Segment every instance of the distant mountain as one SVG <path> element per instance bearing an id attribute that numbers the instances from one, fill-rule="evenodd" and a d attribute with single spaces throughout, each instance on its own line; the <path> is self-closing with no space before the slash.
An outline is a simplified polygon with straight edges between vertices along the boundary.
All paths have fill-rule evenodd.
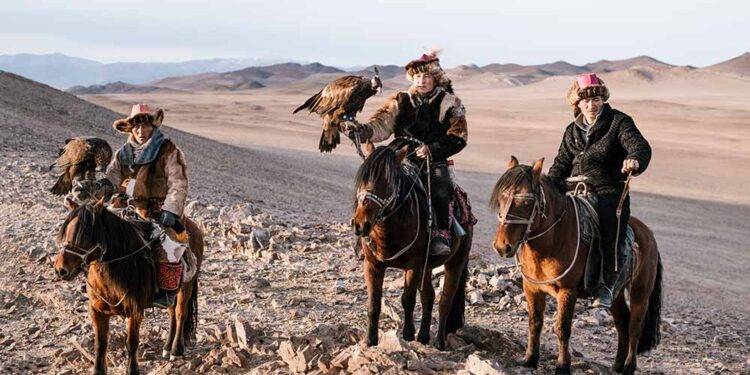
<path id="1" fill-rule="evenodd" d="M 291 61 L 287 59 L 221 59 L 195 60 L 172 63 L 150 63 L 128 62 L 106 64 L 99 62 L 56 53 L 44 55 L 23 54 L 13 55 L 0 55 L 0 70 L 12 72 L 58 88 L 66 88 L 78 85 L 84 86 L 121 81 L 132 84 L 146 83 L 166 77 L 196 74 L 210 72 L 222 72 L 236 70 L 252 66 L 261 66 Z"/>
<path id="2" fill-rule="evenodd" d="M 729 73 L 740 75 L 750 75 L 750 52 L 747 52 L 739 56 L 726 61 L 709 66 L 703 69 L 714 71 Z"/>
<path id="3" fill-rule="evenodd" d="M 66 90 L 68 92 L 77 95 L 108 94 L 129 93 L 157 93 L 178 92 L 178 90 L 167 88 L 148 85 L 136 85 L 118 81 L 119 82 L 109 83 L 103 85 L 79 86 L 74 86 Z"/>
<path id="4" fill-rule="evenodd" d="M 597 62 L 587 64 L 583 67 L 589 71 L 597 73 L 603 73 L 624 70 L 639 66 L 660 69 L 666 69 L 675 67 L 675 65 L 668 64 L 648 56 L 643 55 L 637 57 L 621 60 L 616 60 L 612 61 L 608 60 L 601 60 Z"/>
<path id="5" fill-rule="evenodd" d="M 380 73 L 381 80 L 385 80 L 393 78 L 401 75 L 405 75 L 405 71 L 403 66 L 391 65 L 377 65 L 378 69 Z M 374 75 L 374 70 L 375 64 L 367 67 L 361 68 L 355 71 L 351 71 L 352 74 L 366 76 L 370 77 Z"/>
<path id="6" fill-rule="evenodd" d="M 298 81 L 317 74 L 346 73 L 342 70 L 337 68 L 315 63 L 304 65 L 297 63 L 285 63 L 261 67 L 252 67 L 224 73 L 208 73 L 166 78 L 154 82 L 150 85 L 180 90 L 199 91 L 231 91 L 247 89 L 260 88 L 271 85 L 282 85 Z"/>

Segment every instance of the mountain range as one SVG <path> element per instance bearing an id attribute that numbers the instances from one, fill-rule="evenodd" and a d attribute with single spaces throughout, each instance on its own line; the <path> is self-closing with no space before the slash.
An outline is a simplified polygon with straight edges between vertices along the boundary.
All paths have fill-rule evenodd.
<path id="1" fill-rule="evenodd" d="M 133 62 L 102 63 L 97 61 L 70 56 L 58 53 L 41 55 L 30 54 L 0 55 L 0 70 L 11 72 L 49 85 L 57 88 L 64 89 L 74 86 L 84 86 L 110 83 L 120 81 L 132 84 L 138 84 L 150 82 L 171 76 L 190 75 L 209 72 L 225 72 L 253 66 L 268 65 L 292 61 L 288 59 L 265 58 L 222 58 L 163 63 L 157 62 L 149 63 Z"/>
<path id="2" fill-rule="evenodd" d="M 179 91 L 232 91 L 284 86 L 305 90 L 309 86 L 320 86 L 336 77 L 346 74 L 373 76 L 374 66 L 351 68 L 347 70 L 318 63 L 304 64 L 289 62 L 262 65 L 268 62 L 260 59 L 226 59 L 196 60 L 179 63 L 122 63 L 104 64 L 91 60 L 81 59 L 60 54 L 0 56 L 0 68 L 43 82 L 55 87 L 70 87 L 67 91 L 77 94 L 132 93 L 145 93 Z M 576 65 L 563 61 L 534 65 L 507 64 L 494 63 L 481 66 L 470 64 L 447 69 L 448 76 L 457 83 L 477 86 L 522 86 L 556 76 L 566 76 L 589 72 L 603 73 L 623 72 L 640 79 L 651 80 L 665 72 L 688 72 L 693 71 L 750 76 L 750 51 L 732 59 L 702 68 L 673 65 L 648 56 L 641 56 L 620 60 L 602 60 L 582 65 Z M 404 67 L 396 65 L 378 65 L 381 78 L 387 86 L 403 86 Z"/>

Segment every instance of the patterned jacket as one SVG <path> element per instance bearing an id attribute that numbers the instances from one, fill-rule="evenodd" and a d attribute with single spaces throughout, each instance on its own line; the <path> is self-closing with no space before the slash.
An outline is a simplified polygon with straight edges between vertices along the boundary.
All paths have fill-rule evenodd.
<path id="1" fill-rule="evenodd" d="M 184 156 L 181 150 L 175 146 L 171 140 L 166 139 L 159 147 L 158 153 L 152 163 L 130 166 L 122 164 L 120 158 L 121 149 L 115 155 L 107 169 L 106 176 L 119 192 L 128 193 L 133 199 L 133 204 L 143 217 L 158 218 L 159 210 L 165 210 L 173 213 L 179 217 L 182 217 L 187 196 L 188 188 L 187 170 Z M 131 191 L 127 192 L 129 185 Z"/>
<path id="2" fill-rule="evenodd" d="M 468 134 L 464 108 L 459 98 L 438 86 L 429 97 L 421 98 L 412 91 L 400 92 L 394 95 L 372 116 L 367 124 L 372 130 L 371 142 L 380 142 L 386 140 L 390 135 L 414 137 L 427 144 L 434 162 L 443 161 L 462 150 L 466 145 Z"/>
<path id="3" fill-rule="evenodd" d="M 645 171 L 649 164 L 651 157 L 651 148 L 649 144 L 637 128 L 631 117 L 617 110 L 611 108 L 609 104 L 605 104 L 596 122 L 588 131 L 588 135 L 573 122 L 567 126 L 556 157 L 548 175 L 561 190 L 566 190 L 566 177 L 583 175 L 588 177 L 588 181 L 596 190 L 600 194 L 620 193 L 626 176 L 621 171 L 623 161 L 627 158 L 637 159 L 640 168 L 633 174 L 639 174 Z"/>

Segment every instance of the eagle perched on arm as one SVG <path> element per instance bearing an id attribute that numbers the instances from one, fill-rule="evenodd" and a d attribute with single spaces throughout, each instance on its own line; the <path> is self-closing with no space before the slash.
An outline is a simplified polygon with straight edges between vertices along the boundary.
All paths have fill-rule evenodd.
<path id="1" fill-rule="evenodd" d="M 56 183 L 50 190 L 53 194 L 61 196 L 71 192 L 73 181 L 87 178 L 93 179 L 96 170 L 104 171 L 112 157 L 112 150 L 109 144 L 103 139 L 90 137 L 74 137 L 66 140 L 65 145 L 59 152 L 59 156 L 49 169 L 56 167 L 62 170 L 62 174 L 58 178 Z"/>
<path id="2" fill-rule="evenodd" d="M 315 113 L 323 117 L 323 129 L 319 144 L 320 152 L 331 152 L 340 142 L 341 124 L 345 121 L 354 119 L 355 115 L 363 109 L 366 100 L 382 90 L 382 85 L 377 67 L 374 67 L 375 76 L 369 80 L 361 76 L 350 75 L 339 78 L 331 82 L 315 95 L 311 97 L 302 105 L 295 109 L 294 114 L 306 108 L 310 113 Z"/>

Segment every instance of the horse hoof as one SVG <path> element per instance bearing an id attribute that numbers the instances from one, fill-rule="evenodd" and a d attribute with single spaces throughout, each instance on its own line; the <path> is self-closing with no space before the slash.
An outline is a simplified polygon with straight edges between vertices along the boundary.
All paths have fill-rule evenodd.
<path id="1" fill-rule="evenodd" d="M 419 342 L 426 345 L 428 344 L 430 340 L 430 336 L 429 333 L 425 334 L 422 334 L 420 333 L 417 338 L 418 342 Z"/>
<path id="2" fill-rule="evenodd" d="M 162 358 L 165 359 L 169 358 L 170 354 L 168 350 L 163 350 L 162 353 Z"/>
<path id="3" fill-rule="evenodd" d="M 536 355 L 528 356 L 521 361 L 521 365 L 524 367 L 530 368 L 534 368 L 538 367 L 539 361 L 539 354 L 534 354 Z"/>
<path id="4" fill-rule="evenodd" d="M 620 374 L 624 372 L 624 362 L 620 361 L 615 361 L 612 366 L 612 370 L 617 373 Z"/>
<path id="5" fill-rule="evenodd" d="M 637 367 L 635 362 L 631 363 L 633 364 L 623 366 L 623 370 L 622 373 L 628 375 L 632 375 L 635 373 L 636 367 Z"/>
<path id="6" fill-rule="evenodd" d="M 568 364 L 561 366 L 557 366 L 555 370 L 555 374 L 566 375 L 571 374 L 571 368 L 570 364 Z"/>

